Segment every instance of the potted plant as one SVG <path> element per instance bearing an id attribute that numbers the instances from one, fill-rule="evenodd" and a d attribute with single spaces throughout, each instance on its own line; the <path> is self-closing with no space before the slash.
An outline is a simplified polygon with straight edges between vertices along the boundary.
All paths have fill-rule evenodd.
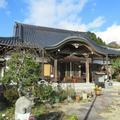
<path id="1" fill-rule="evenodd" d="M 80 100 L 80 95 L 76 95 L 76 102 L 79 102 Z"/>
<path id="2" fill-rule="evenodd" d="M 102 91 L 102 88 L 96 85 L 94 91 L 95 89 L 95 94 L 96 96 L 100 96 Z"/>
<path id="3" fill-rule="evenodd" d="M 76 102 L 79 102 L 80 100 L 80 93 L 78 91 L 76 94 L 75 100 L 76 98 Z"/>
<path id="4" fill-rule="evenodd" d="M 82 93 L 82 98 L 83 100 L 87 100 L 87 94 L 84 90 Z"/>

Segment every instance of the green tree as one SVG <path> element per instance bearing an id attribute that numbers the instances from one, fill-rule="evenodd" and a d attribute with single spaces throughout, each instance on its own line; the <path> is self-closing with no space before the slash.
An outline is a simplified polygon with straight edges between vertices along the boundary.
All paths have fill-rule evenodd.
<path id="1" fill-rule="evenodd" d="M 22 81 L 22 84 L 25 85 L 31 85 L 31 83 L 36 81 L 39 78 L 40 74 L 40 64 L 36 62 L 34 58 L 30 53 L 22 52 L 18 53 L 20 52 L 14 52 L 16 53 L 12 53 L 11 57 L 12 58 L 8 60 L 6 64 L 8 67 L 8 69 L 6 69 L 3 79 L 4 84 L 5 83 L 8 83 L 12 81 L 15 82 L 19 83 L 17 82 Z"/>
<path id="2" fill-rule="evenodd" d="M 114 72 L 117 74 L 119 74 L 120 72 L 120 58 L 115 58 L 117 59 L 113 59 L 112 62 L 112 67 L 114 68 Z"/>
<path id="3" fill-rule="evenodd" d="M 120 82 L 120 57 L 117 58 L 112 60 L 112 66 L 114 69 L 113 78 L 114 78 L 118 81 Z"/>
<path id="4" fill-rule="evenodd" d="M 106 45 L 104 41 L 99 37 L 97 37 L 95 33 L 87 32 L 88 37 L 92 40 L 96 42 L 97 44 L 102 45 Z"/>

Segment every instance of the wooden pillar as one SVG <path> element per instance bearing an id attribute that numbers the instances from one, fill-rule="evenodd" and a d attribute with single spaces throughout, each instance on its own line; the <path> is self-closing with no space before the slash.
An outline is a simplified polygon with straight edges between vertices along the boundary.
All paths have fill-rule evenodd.
<path id="1" fill-rule="evenodd" d="M 55 59 L 54 62 L 54 77 L 57 82 L 58 77 L 58 73 L 57 68 L 58 64 L 57 66 L 57 59 Z"/>
<path id="2" fill-rule="evenodd" d="M 42 65 L 41 69 L 43 69 L 41 71 L 42 79 L 44 79 L 44 49 L 42 49 Z"/>
<path id="3" fill-rule="evenodd" d="M 79 70 L 79 76 L 81 79 L 81 65 L 78 66 Z"/>
<path id="4" fill-rule="evenodd" d="M 67 76 L 68 75 L 67 70 L 67 63 L 65 63 L 65 76 Z"/>
<path id="5" fill-rule="evenodd" d="M 92 78 L 91 82 L 95 81 L 94 80 L 94 73 L 93 70 L 94 72 L 93 66 L 94 68 L 93 57 L 92 55 L 91 62 L 91 74 Z"/>
<path id="6" fill-rule="evenodd" d="M 106 68 L 107 74 L 107 78 L 109 78 L 108 67 L 108 54 L 106 54 Z"/>
<path id="7" fill-rule="evenodd" d="M 90 81 L 90 76 L 89 71 L 90 73 L 89 66 L 89 61 L 88 56 L 89 55 L 85 56 L 86 60 L 86 64 L 85 62 L 86 68 L 86 83 L 89 83 Z"/>
<path id="8" fill-rule="evenodd" d="M 72 77 L 72 62 L 70 62 L 70 77 Z"/>

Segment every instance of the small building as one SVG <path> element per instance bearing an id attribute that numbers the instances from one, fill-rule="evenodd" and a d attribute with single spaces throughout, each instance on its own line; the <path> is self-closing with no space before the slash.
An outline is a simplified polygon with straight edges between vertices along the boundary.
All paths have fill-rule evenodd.
<path id="1" fill-rule="evenodd" d="M 41 77 L 54 79 L 54 80 L 62 82 L 93 82 L 94 80 L 94 76 L 95 72 L 100 70 L 101 66 L 105 65 L 107 69 L 110 63 L 112 58 L 120 56 L 120 50 L 98 45 L 94 41 L 89 38 L 86 32 L 80 32 L 67 30 L 51 28 L 25 24 L 19 23 L 16 22 L 14 28 L 14 33 L 13 37 L 0 38 L 0 52 L 1 56 L 0 61 L 0 67 L 2 77 L 4 72 L 4 70 L 6 53 L 10 51 L 14 51 L 15 48 L 19 47 L 33 49 L 40 52 L 37 53 L 39 54 L 39 58 L 37 58 L 40 63 L 42 63 L 42 73 Z"/>

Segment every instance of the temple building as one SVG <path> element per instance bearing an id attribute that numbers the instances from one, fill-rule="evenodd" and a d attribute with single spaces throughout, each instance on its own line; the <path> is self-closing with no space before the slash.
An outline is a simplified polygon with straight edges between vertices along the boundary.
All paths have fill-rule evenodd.
<path id="1" fill-rule="evenodd" d="M 93 82 L 94 80 L 94 76 L 95 72 L 99 70 L 101 66 L 106 66 L 107 69 L 109 67 L 107 66 L 111 63 L 111 59 L 120 56 L 120 50 L 115 49 L 104 46 L 101 46 L 97 44 L 92 40 L 89 38 L 86 32 L 80 32 L 67 30 L 51 28 L 25 24 L 15 22 L 14 31 L 13 37 L 0 37 L 0 55 L 1 53 L 0 62 L 0 67 L 1 77 L 3 76 L 4 72 L 4 68 L 7 56 L 11 54 L 9 53 L 19 47 L 29 49 L 34 49 L 39 55 L 38 60 L 42 65 L 42 69 L 41 67 L 42 72 L 41 77 L 44 78 L 48 78 L 53 79 L 57 81 L 64 82 Z"/>

